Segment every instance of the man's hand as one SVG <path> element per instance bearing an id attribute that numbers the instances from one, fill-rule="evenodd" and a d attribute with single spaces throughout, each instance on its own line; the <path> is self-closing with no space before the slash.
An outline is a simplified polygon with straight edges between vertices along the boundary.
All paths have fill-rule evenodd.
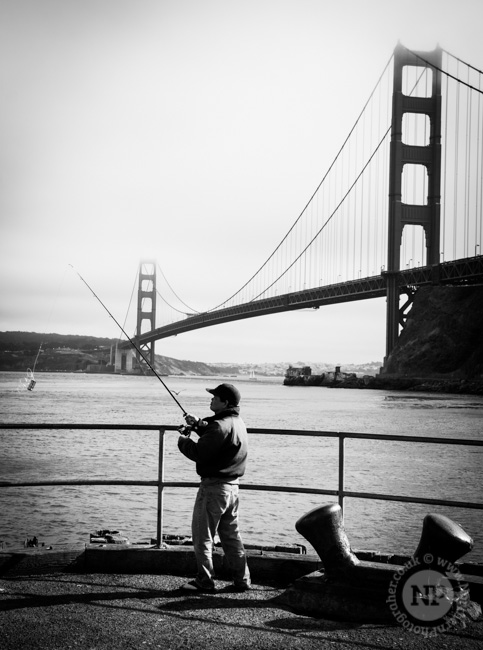
<path id="1" fill-rule="evenodd" d="M 197 416 L 190 414 L 186 414 L 184 417 L 186 422 L 189 426 L 193 427 L 197 426 L 199 422 L 199 418 Z"/>

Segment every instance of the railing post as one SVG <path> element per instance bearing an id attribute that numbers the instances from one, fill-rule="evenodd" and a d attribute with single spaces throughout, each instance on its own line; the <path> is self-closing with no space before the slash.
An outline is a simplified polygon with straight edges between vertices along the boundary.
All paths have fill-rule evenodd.
<path id="1" fill-rule="evenodd" d="M 344 446 L 345 438 L 343 434 L 339 434 L 339 469 L 338 492 L 338 500 L 341 511 L 343 516 L 344 494 L 344 472 L 345 458 L 344 453 L 345 451 Z"/>
<path id="2" fill-rule="evenodd" d="M 157 527 L 156 532 L 157 548 L 162 548 L 163 520 L 163 502 L 164 480 L 164 440 L 165 430 L 160 428 L 159 433 L 159 446 L 158 469 L 158 481 L 157 504 Z"/>

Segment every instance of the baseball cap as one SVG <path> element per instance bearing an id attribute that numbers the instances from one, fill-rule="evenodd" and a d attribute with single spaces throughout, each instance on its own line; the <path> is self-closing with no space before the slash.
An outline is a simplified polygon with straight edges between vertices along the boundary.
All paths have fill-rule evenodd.
<path id="1" fill-rule="evenodd" d="M 231 384 L 223 383 L 213 389 L 205 389 L 210 393 L 219 397 L 223 401 L 227 401 L 230 406 L 236 406 L 239 404 L 241 397 L 240 393 L 236 387 Z"/>

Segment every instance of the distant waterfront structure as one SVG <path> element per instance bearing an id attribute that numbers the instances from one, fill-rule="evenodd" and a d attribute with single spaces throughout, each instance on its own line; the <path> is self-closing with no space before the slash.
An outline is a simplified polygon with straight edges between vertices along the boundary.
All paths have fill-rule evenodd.
<path id="1" fill-rule="evenodd" d="M 135 351 L 131 348 L 119 347 L 116 345 L 111 346 L 110 355 L 110 364 L 114 369 L 114 373 L 126 373 L 139 374 L 140 370 Z"/>
<path id="2" fill-rule="evenodd" d="M 357 381 L 357 377 L 355 373 L 345 373 L 341 371 L 341 366 L 335 366 L 335 370 L 319 374 L 312 374 L 311 367 L 307 366 L 297 367 L 289 366 L 286 371 L 283 384 L 289 386 L 293 385 L 304 386 L 332 386 L 343 383 L 349 388 L 348 382 L 355 385 Z"/>
<path id="3" fill-rule="evenodd" d="M 285 377 L 291 379 L 301 377 L 307 377 L 312 375 L 312 371 L 310 366 L 294 367 L 290 365 L 286 370 Z"/>

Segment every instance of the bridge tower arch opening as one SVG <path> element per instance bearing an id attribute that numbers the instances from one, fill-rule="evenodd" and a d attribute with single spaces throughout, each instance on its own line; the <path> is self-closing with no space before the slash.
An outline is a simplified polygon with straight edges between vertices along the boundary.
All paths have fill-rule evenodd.
<path id="1" fill-rule="evenodd" d="M 394 51 L 394 62 L 391 135 L 389 174 L 388 247 L 388 259 L 386 277 L 386 360 L 397 342 L 400 326 L 404 324 L 408 308 L 407 302 L 401 306 L 401 295 L 413 295 L 408 288 L 399 286 L 398 279 L 404 242 L 404 231 L 424 233 L 425 265 L 439 264 L 440 246 L 441 151 L 441 73 L 442 51 L 439 47 L 430 52 L 411 52 L 399 44 Z M 416 267 L 416 260 L 411 260 L 412 265 Z"/>

